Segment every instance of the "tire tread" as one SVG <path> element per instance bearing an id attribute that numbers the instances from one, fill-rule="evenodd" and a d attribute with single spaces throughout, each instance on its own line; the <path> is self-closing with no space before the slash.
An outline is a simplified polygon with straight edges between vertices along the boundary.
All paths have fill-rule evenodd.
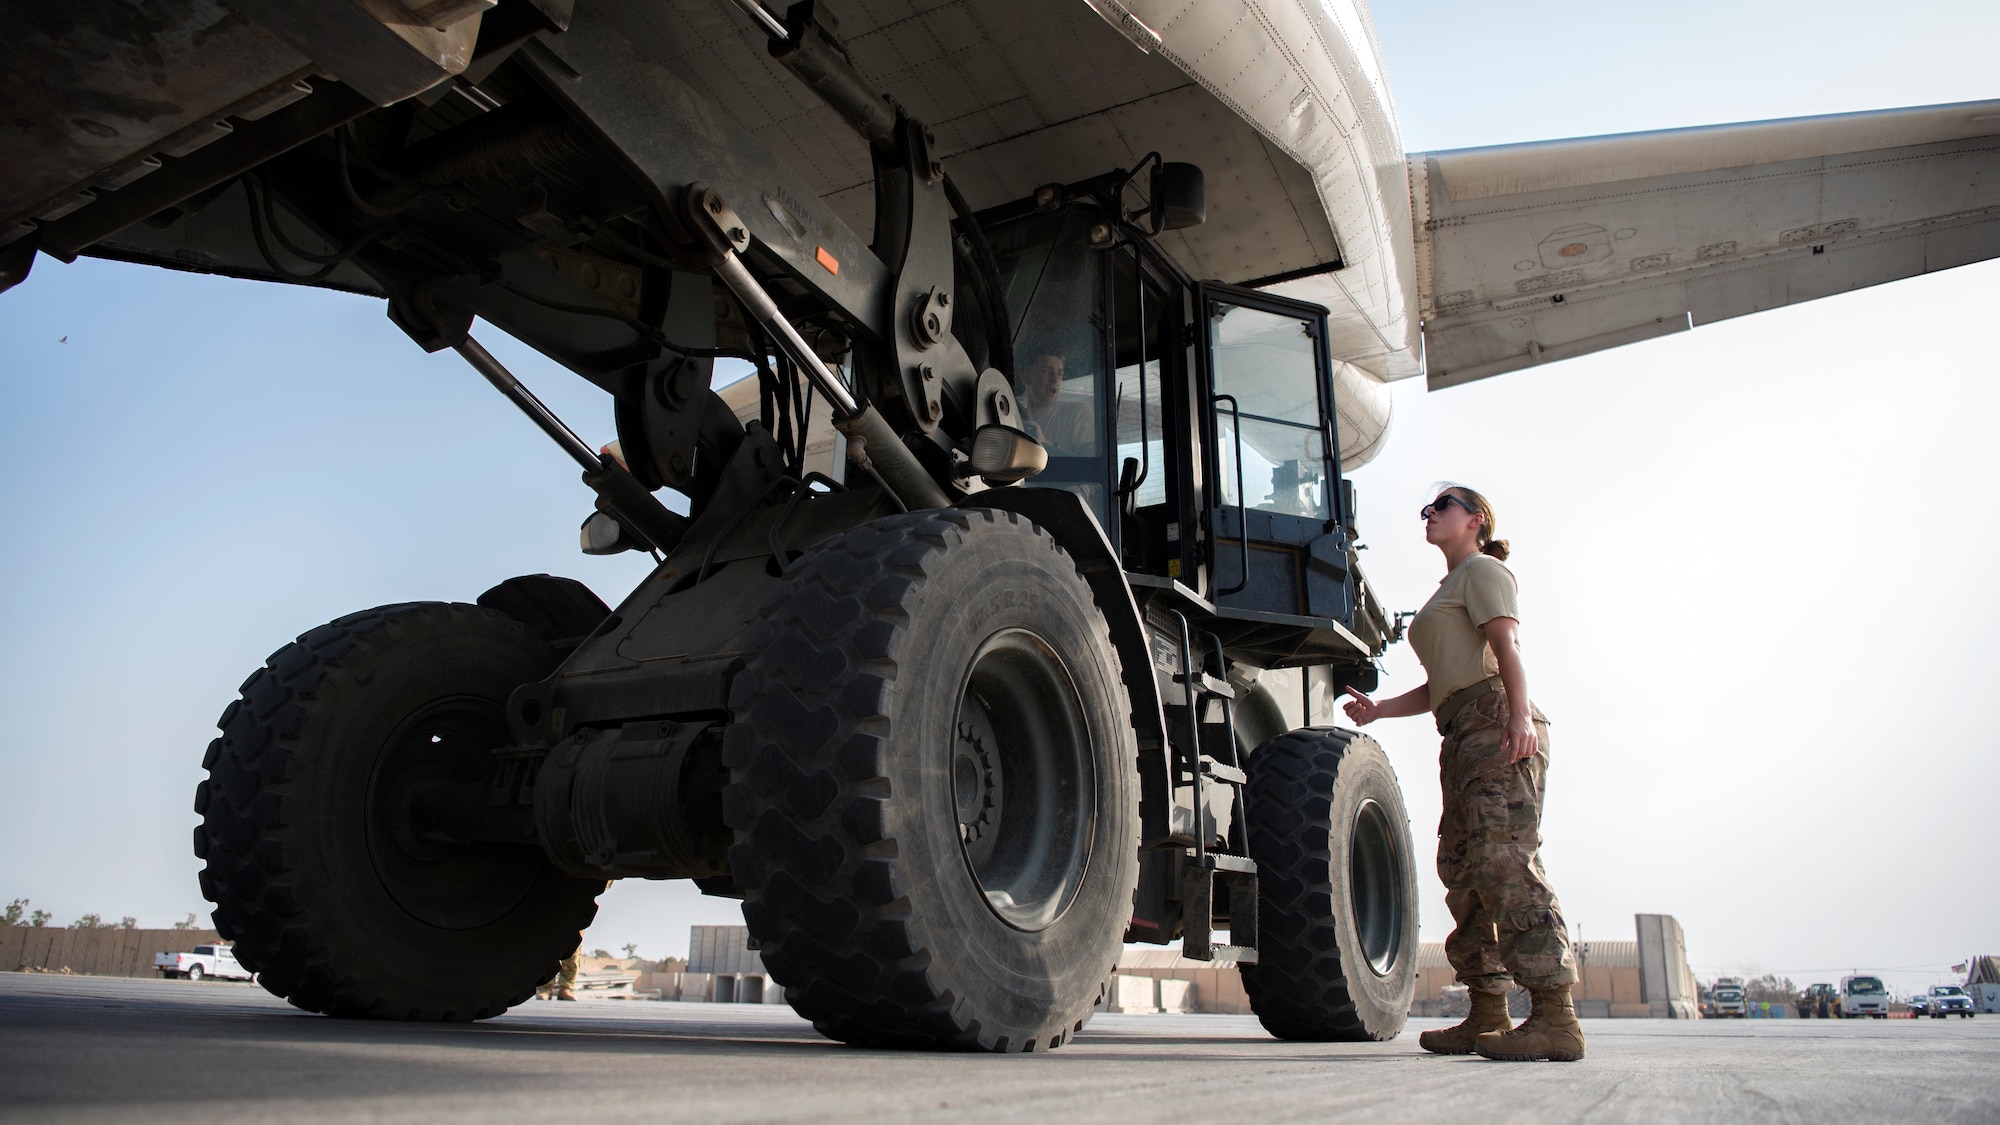
<path id="1" fill-rule="evenodd" d="M 1088 1011 L 1042 1042 L 1013 1039 L 984 1027 L 951 992 L 931 981 L 908 900 L 897 895 L 898 851 L 885 826 L 891 698 L 905 626 L 922 603 L 926 576 L 948 549 L 976 533 L 976 525 L 1004 522 L 1025 526 L 1073 567 L 1052 537 L 1015 513 L 990 509 L 945 509 L 887 517 L 826 540 L 795 563 L 791 579 L 765 602 L 744 648 L 757 654 L 732 683 L 730 707 L 737 717 L 725 738 L 724 762 L 732 772 L 723 814 L 737 836 L 729 855 L 751 934 L 762 943 L 764 963 L 794 1009 L 830 1038 L 868 1046 L 1003 1052 L 1055 1048 L 1080 1029 Z"/>
<path id="2" fill-rule="evenodd" d="M 1249 758 L 1246 806 L 1251 854 L 1259 869 L 1258 962 L 1241 969 L 1246 994 L 1262 1025 L 1277 1038 L 1307 1041 L 1365 1041 L 1377 1038 L 1366 1025 L 1351 994 L 1334 931 L 1335 921 L 1328 897 L 1332 859 L 1330 811 L 1336 778 L 1352 744 L 1365 736 L 1344 730 L 1307 728 L 1284 733 L 1261 747 Z"/>
<path id="3" fill-rule="evenodd" d="M 418 602 L 395 604 L 352 613 L 310 630 L 278 651 L 246 679 L 218 722 L 221 733 L 203 757 L 210 774 L 197 788 L 196 805 L 204 820 L 195 830 L 195 855 L 206 862 L 199 879 L 219 936 L 236 943 L 239 959 L 267 990 L 306 1010 L 337 1016 L 456 1022 L 488 1018 L 528 999 L 543 981 L 522 979 L 497 985 L 495 1001 L 463 1010 L 438 1006 L 401 1007 L 382 987 L 339 965 L 323 933 L 338 922 L 300 901 L 296 867 L 287 853 L 290 767 L 306 749 L 300 736 L 329 681 L 366 682 L 366 656 L 396 633 L 427 619 L 481 615 L 506 619 L 526 635 L 526 628 L 494 611 L 463 604 Z M 595 915 L 595 900 L 575 913 L 579 933 Z M 550 975 L 569 948 L 544 950 Z"/>

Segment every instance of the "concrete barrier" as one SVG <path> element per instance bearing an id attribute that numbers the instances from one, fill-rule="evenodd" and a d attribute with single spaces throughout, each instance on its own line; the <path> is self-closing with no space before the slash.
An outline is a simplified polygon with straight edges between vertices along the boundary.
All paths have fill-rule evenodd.
<path id="1" fill-rule="evenodd" d="M 1190 1011 L 1202 1014 L 1252 1014 L 1239 971 L 1233 964 L 1195 961 L 1180 957 L 1175 951 L 1127 950 L 1121 958 L 1116 971 L 1117 978 L 1151 978 L 1158 982 L 1179 981 L 1190 985 Z M 1112 996 L 1107 998 L 1107 1010 L 1113 1010 L 1117 985 L 1114 979 Z"/>
<path id="2" fill-rule="evenodd" d="M 1107 1010 L 1114 1012 L 1133 1014 L 1154 1014 L 1159 1012 L 1157 982 L 1151 977 L 1120 973 L 1113 978 L 1112 1001 Z"/>

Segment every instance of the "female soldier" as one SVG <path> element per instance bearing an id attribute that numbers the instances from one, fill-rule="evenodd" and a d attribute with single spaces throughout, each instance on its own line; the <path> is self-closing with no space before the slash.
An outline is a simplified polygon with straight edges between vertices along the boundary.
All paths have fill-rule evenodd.
<path id="1" fill-rule="evenodd" d="M 1470 488 L 1449 485 L 1421 510 L 1427 540 L 1443 553 L 1449 572 L 1409 627 L 1409 642 L 1429 676 L 1426 685 L 1379 703 L 1351 690 L 1345 713 L 1360 726 L 1381 718 L 1432 713 L 1443 739 L 1440 756 L 1443 808 L 1437 866 L 1456 927 L 1445 943 L 1446 957 L 1470 992 L 1471 1012 L 1461 1024 L 1419 1036 L 1423 1049 L 1444 1054 L 1478 1053 L 1491 1059 L 1576 1061 L 1584 1056 L 1584 1042 L 1569 995 L 1576 978 L 1566 926 L 1537 854 L 1549 743 L 1546 718 L 1530 701 L 1519 646 L 1516 580 L 1502 562 L 1509 554 L 1507 541 L 1492 539 L 1496 521 L 1489 502 Z M 1507 1018 L 1506 996 L 1515 982 L 1532 992 L 1532 1014 L 1516 1029 Z"/>

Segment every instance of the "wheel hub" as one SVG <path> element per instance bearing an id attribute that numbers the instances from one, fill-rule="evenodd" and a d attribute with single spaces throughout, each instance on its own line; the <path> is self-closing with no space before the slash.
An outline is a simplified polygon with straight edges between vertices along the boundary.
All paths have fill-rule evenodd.
<path id="1" fill-rule="evenodd" d="M 475 929 L 503 917 L 527 897 L 545 862 L 538 848 L 516 844 L 458 842 L 425 826 L 430 817 L 418 814 L 425 797 L 442 792 L 483 792 L 493 749 L 510 741 L 500 708 L 484 698 L 454 697 L 435 700 L 414 709 L 382 744 L 369 780 L 366 801 L 367 843 L 376 874 L 385 890 L 405 911 L 426 924 L 445 929 Z"/>
<path id="2" fill-rule="evenodd" d="M 954 794 L 963 843 L 969 848 L 976 846 L 993 829 L 996 807 L 1000 799 L 999 780 L 988 744 L 993 735 L 986 727 L 983 711 L 958 723 L 958 742 L 953 766 Z"/>
<path id="3" fill-rule="evenodd" d="M 1082 882 L 1094 836 L 1096 788 L 1089 728 L 1075 687 L 1060 656 L 1044 640 L 1024 630 L 1009 628 L 988 639 L 973 656 L 954 715 L 950 777 L 958 831 L 967 868 L 990 908 L 1008 925 L 1027 931 L 1041 930 L 1059 918 Z"/>
<path id="4" fill-rule="evenodd" d="M 1350 834 L 1350 886 L 1354 919 L 1364 958 L 1375 974 L 1385 976 L 1394 969 L 1402 951 L 1404 909 L 1400 859 L 1394 830 L 1384 809 L 1374 800 L 1365 800 L 1357 810 Z"/>

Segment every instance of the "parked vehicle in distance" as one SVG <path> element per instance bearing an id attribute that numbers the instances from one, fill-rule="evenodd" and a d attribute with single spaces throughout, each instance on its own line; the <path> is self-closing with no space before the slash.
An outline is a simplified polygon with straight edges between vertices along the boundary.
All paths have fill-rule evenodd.
<path id="1" fill-rule="evenodd" d="M 207 944 L 194 947 L 192 951 L 180 953 L 157 952 L 153 963 L 165 978 L 183 978 L 197 982 L 205 977 L 247 980 L 253 979 L 253 974 L 239 964 L 231 946 Z"/>
<path id="2" fill-rule="evenodd" d="M 1909 1012 L 1913 1018 L 1926 1015 L 1928 1011 L 1928 994 L 1924 992 L 1916 992 L 1911 995 L 1908 1002 Z"/>
<path id="3" fill-rule="evenodd" d="M 1814 983 L 1804 990 L 1796 1003 L 1800 1018 L 1832 1018 L 1837 1014 L 1838 1002 L 1838 995 L 1833 985 L 1829 983 Z"/>
<path id="4" fill-rule="evenodd" d="M 1928 995 L 1928 1014 L 1933 1018 L 1943 1018 L 1948 1015 L 1957 1015 L 1963 1018 L 1973 1018 L 1975 1014 L 1972 999 L 1959 985 L 1940 985 L 1930 987 Z"/>
<path id="5" fill-rule="evenodd" d="M 1840 986 L 1840 1014 L 1842 1018 L 1887 1018 L 1889 1001 L 1886 989 L 1879 977 L 1867 975 L 1852 975 L 1842 979 Z"/>
<path id="6" fill-rule="evenodd" d="M 1741 980 L 1737 978 L 1720 978 L 1711 989 L 1713 1013 L 1716 1018 L 1745 1018 L 1748 1012 L 1746 997 Z"/>

